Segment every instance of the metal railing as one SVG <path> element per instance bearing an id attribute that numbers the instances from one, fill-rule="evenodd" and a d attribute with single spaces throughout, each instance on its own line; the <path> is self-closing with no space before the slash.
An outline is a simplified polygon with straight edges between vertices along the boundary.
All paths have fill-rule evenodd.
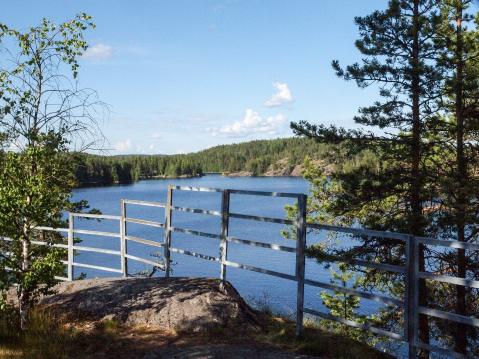
<path id="1" fill-rule="evenodd" d="M 67 233 L 67 244 L 53 244 L 54 247 L 67 249 L 68 259 L 62 262 L 67 266 L 67 277 L 58 277 L 59 280 L 74 280 L 74 267 L 86 268 L 110 272 L 128 276 L 128 259 L 161 268 L 169 278 L 171 272 L 171 253 L 177 253 L 219 263 L 220 281 L 227 281 L 227 267 L 232 267 L 268 275 L 296 282 L 296 333 L 299 337 L 303 331 L 304 314 L 339 322 L 345 325 L 369 331 L 375 334 L 407 343 L 409 358 L 415 358 L 418 348 L 459 358 L 467 357 L 462 354 L 455 352 L 451 349 L 421 342 L 418 337 L 420 315 L 432 317 L 472 326 L 479 327 L 479 318 L 462 315 L 419 305 L 419 283 L 422 279 L 479 289 L 479 281 L 433 273 L 419 270 L 419 245 L 442 247 L 478 251 L 479 244 L 420 237 L 400 233 L 336 226 L 306 222 L 307 196 L 303 194 L 194 187 L 184 186 L 168 186 L 166 203 L 122 199 L 120 216 L 74 213 L 69 213 L 69 228 L 35 227 L 39 230 Z M 393 241 L 405 246 L 405 265 L 395 265 L 355 259 L 343 260 L 359 266 L 403 275 L 405 290 L 403 298 L 394 298 L 386 295 L 368 292 L 311 279 L 305 276 L 305 259 L 307 229 L 342 233 Z M 368 323 L 360 323 L 305 307 L 304 302 L 305 285 L 340 292 L 384 304 L 403 308 L 404 324 L 402 332 L 398 333 L 380 328 Z M 282 197 L 294 199 L 297 206 L 297 215 L 295 220 L 235 213 L 230 211 L 231 194 L 254 196 Z M 295 254 L 295 274 L 289 274 L 228 260 L 228 243 L 233 243 Z M 245 220 L 282 224 L 294 227 L 296 240 L 294 247 L 235 237 L 229 235 L 230 218 Z M 174 191 L 212 192 L 221 193 L 221 211 L 178 206 L 174 204 Z M 181 227 L 173 226 L 173 212 L 184 212 L 221 217 L 220 233 L 210 233 Z M 217 257 L 172 246 L 172 236 L 174 232 L 203 237 L 219 241 L 219 256 Z M 74 243 L 75 234 L 84 234 L 120 238 L 120 250 L 114 250 L 82 246 Z M 75 258 L 75 251 L 85 251 L 120 256 L 120 268 L 114 268 L 77 262 Z M 95 231 L 75 228 L 74 222 L 77 217 L 119 221 L 119 232 Z M 127 205 L 146 206 L 164 208 L 165 213 L 164 222 L 151 221 L 127 216 Z M 157 248 L 163 248 L 164 262 L 160 263 L 129 254 L 128 249 L 129 241 Z M 160 242 L 129 235 L 127 229 L 129 223 L 163 229 L 163 240 Z M 35 245 L 47 245 L 46 241 L 31 241 Z"/>

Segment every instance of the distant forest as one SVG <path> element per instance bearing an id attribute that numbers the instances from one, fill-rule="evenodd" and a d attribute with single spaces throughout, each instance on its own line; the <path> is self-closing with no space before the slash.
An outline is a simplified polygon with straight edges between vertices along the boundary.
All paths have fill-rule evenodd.
<path id="1" fill-rule="evenodd" d="M 257 140 L 243 143 L 217 146 L 195 153 L 176 155 L 138 155 L 104 156 L 88 154 L 75 154 L 75 173 L 79 186 L 90 186 L 129 183 L 142 179 L 200 176 L 208 172 L 228 173 L 247 172 L 254 176 L 264 175 L 268 171 L 282 171 L 286 174 L 290 173 L 296 165 L 301 164 L 306 156 L 314 159 L 319 158 L 328 151 L 331 146 L 317 143 L 310 139 L 294 137 L 269 140 Z"/>

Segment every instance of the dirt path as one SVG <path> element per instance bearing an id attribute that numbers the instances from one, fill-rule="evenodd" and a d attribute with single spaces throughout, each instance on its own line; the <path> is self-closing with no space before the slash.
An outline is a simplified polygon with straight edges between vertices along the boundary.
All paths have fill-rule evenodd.
<path id="1" fill-rule="evenodd" d="M 249 345 L 237 345 L 218 344 L 214 345 L 202 345 L 186 347 L 170 347 L 156 352 L 151 352 L 142 357 L 145 359 L 162 358 L 176 358 L 180 359 L 187 358 L 203 359 L 222 358 L 241 359 L 245 358 L 254 359 L 282 359 L 305 358 L 313 358 L 307 356 L 278 350 L 273 348 L 253 346 Z"/>
<path id="2" fill-rule="evenodd" d="M 79 354 L 77 358 L 94 359 L 121 359 L 125 358 L 138 359 L 154 359 L 158 358 L 199 359 L 227 358 L 238 359 L 258 359 L 262 358 L 271 359 L 318 358 L 286 351 L 274 346 L 258 343 L 253 343 L 249 340 L 238 337 L 234 338 L 223 334 L 177 334 L 148 329 L 132 329 L 124 328 L 102 329 L 99 336 L 96 329 L 86 335 L 87 346 L 86 350 Z M 88 328 L 83 328 L 84 334 L 89 332 Z"/>

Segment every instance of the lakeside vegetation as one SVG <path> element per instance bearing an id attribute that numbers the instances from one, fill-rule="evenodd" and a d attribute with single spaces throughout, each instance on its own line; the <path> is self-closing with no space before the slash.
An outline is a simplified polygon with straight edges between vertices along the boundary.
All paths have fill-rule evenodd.
<path id="1" fill-rule="evenodd" d="M 331 145 L 321 144 L 309 139 L 296 137 L 292 138 L 281 138 L 270 140 L 257 140 L 236 144 L 216 146 L 202 151 L 187 154 L 169 155 L 137 155 L 103 156 L 88 154 L 75 154 L 75 176 L 79 186 L 86 186 L 105 185 L 130 183 L 142 179 L 200 176 L 208 172 L 228 174 L 242 172 L 254 176 L 258 176 L 266 174 L 290 175 L 296 166 L 301 165 L 306 157 L 321 159 L 334 149 Z"/>

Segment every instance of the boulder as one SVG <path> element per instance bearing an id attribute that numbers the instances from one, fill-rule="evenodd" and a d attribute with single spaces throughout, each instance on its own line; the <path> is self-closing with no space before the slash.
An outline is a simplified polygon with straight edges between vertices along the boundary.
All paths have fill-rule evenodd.
<path id="1" fill-rule="evenodd" d="M 220 285 L 220 281 L 215 279 L 189 278 L 129 278 L 125 279 L 91 279 L 60 283 L 55 288 L 56 294 L 44 298 L 40 304 L 58 313 L 74 319 L 103 320 L 113 320 L 121 324 L 132 325 L 141 325 L 169 330 L 184 331 L 198 331 L 207 330 L 217 327 L 240 327 L 247 330 L 255 330 L 259 328 L 255 313 L 245 302 L 231 284 Z"/>

